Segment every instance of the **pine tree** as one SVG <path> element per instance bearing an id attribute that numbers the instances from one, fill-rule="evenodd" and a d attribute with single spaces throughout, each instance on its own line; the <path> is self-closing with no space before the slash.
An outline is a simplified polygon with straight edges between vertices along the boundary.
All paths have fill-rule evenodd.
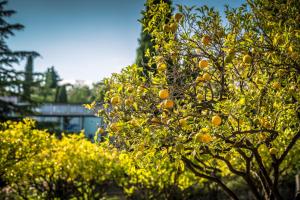
<path id="1" fill-rule="evenodd" d="M 151 68 L 155 68 L 148 65 L 148 63 L 149 59 L 145 56 L 146 51 L 150 51 L 150 55 L 151 54 L 154 52 L 154 45 L 152 41 L 152 37 L 151 37 L 150 33 L 145 30 L 145 26 L 143 25 L 142 26 L 142 31 L 141 29 L 140 39 L 138 40 L 139 44 L 139 46 L 137 49 L 137 54 L 135 63 L 139 66 L 142 66 L 144 69 L 144 74 L 147 74 L 147 70 L 148 72 Z M 139 21 L 144 23 L 144 24 L 148 24 L 147 22 L 151 20 L 152 19 L 146 18 L 145 13 L 149 12 L 149 5 L 148 7 L 146 3 L 145 5 L 146 9 L 141 12 L 142 16 L 144 17 Z M 162 2 L 167 3 L 172 9 L 172 2 L 171 0 L 152 0 L 152 4 L 158 4 Z M 169 17 L 171 17 L 172 13 L 172 10 L 171 8 L 170 11 Z M 150 0 L 146 0 L 148 1 Z"/>
<path id="2" fill-rule="evenodd" d="M 6 10 L 5 7 L 7 5 L 7 1 L 0 1 L 0 96 L 12 96 L 21 97 L 22 93 L 21 94 L 23 79 L 23 73 L 16 71 L 13 67 L 14 64 L 18 64 L 20 60 L 27 57 L 31 55 L 35 57 L 39 54 L 35 52 L 17 51 L 12 51 L 8 46 L 6 41 L 9 37 L 14 36 L 14 32 L 21 30 L 25 27 L 18 23 L 9 23 L 7 19 L 17 12 L 13 10 Z M 22 108 L 12 102 L 8 102 L 5 98 L 0 98 L 0 119 L 6 118 L 8 113 L 10 113 L 13 111 L 20 113 L 23 113 L 27 111 L 24 107 Z"/>

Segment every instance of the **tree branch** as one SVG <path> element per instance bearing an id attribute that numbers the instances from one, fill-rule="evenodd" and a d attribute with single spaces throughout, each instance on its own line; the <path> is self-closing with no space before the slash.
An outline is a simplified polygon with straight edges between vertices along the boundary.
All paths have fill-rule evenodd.
<path id="1" fill-rule="evenodd" d="M 234 192 L 225 185 L 221 180 L 216 177 L 206 175 L 199 172 L 194 168 L 195 164 L 191 161 L 185 157 L 182 157 L 183 160 L 187 167 L 188 168 L 197 176 L 203 178 L 207 179 L 216 183 L 223 189 L 230 198 L 235 200 L 239 200 L 239 199 Z"/>
<path id="2" fill-rule="evenodd" d="M 300 138 L 300 130 L 293 138 L 283 153 L 277 161 L 278 165 L 280 165 L 285 158 L 289 152 Z"/>

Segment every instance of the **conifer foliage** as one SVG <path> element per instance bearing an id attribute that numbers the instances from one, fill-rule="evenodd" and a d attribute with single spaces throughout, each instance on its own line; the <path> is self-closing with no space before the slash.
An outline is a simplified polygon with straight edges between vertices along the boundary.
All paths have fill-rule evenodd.
<path id="1" fill-rule="evenodd" d="M 8 2 L 6 1 L 0 1 L 0 96 L 13 96 L 22 97 L 22 88 L 24 77 L 24 73 L 16 71 L 13 66 L 14 64 L 18 64 L 21 60 L 29 56 L 34 57 L 38 56 L 38 53 L 34 52 L 24 51 L 14 51 L 10 49 L 6 42 L 8 38 L 15 35 L 15 31 L 20 31 L 25 27 L 18 23 L 9 23 L 8 18 L 14 15 L 17 12 L 13 10 L 8 10 L 5 8 Z M 27 109 L 22 108 L 21 110 L 18 106 L 10 102 L 6 101 L 2 99 L 0 102 L 1 107 L 0 110 L 0 119 L 4 119 L 5 115 L 13 110 L 18 110 L 19 112 L 23 112 Z M 26 74 L 27 81 L 29 81 L 30 72 Z M 24 84 L 26 85 L 24 89 L 28 91 L 28 84 Z"/>

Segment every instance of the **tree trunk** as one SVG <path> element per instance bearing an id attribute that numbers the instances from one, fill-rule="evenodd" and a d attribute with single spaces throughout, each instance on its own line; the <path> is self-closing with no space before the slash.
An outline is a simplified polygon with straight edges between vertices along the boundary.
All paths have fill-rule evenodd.
<path id="1" fill-rule="evenodd" d="M 300 174 L 298 174 L 295 176 L 296 188 L 295 200 L 300 200 Z"/>

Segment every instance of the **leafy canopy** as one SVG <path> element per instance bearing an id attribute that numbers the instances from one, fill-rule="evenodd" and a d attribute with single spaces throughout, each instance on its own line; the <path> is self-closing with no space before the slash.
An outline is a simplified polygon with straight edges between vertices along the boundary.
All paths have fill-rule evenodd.
<path id="1" fill-rule="evenodd" d="M 281 178 L 299 168 L 300 111 L 299 106 L 300 73 L 299 48 L 299 2 L 294 0 L 284 2 L 265 0 L 248 0 L 247 4 L 235 9 L 226 8 L 226 22 L 222 21 L 219 12 L 205 6 L 201 8 L 178 6 L 178 13 L 171 18 L 167 17 L 168 9 L 163 6 L 151 6 L 147 13 L 152 18 L 145 26 L 155 42 L 156 56 L 148 54 L 150 66 L 155 63 L 157 72 L 149 73 L 147 77 L 140 77 L 141 68 L 135 65 L 126 67 L 121 73 L 112 75 L 106 82 L 108 90 L 105 97 L 104 109 L 99 110 L 99 115 L 103 115 L 109 125 L 107 130 L 119 149 L 139 153 L 144 152 L 155 155 L 154 160 L 148 161 L 153 163 L 168 159 L 182 170 L 192 172 L 194 176 L 216 183 L 233 199 L 238 199 L 234 189 L 230 188 L 226 177 L 240 177 L 249 188 L 256 199 L 283 199 L 278 186 Z M 168 90 L 168 95 L 160 95 L 161 90 Z"/>

